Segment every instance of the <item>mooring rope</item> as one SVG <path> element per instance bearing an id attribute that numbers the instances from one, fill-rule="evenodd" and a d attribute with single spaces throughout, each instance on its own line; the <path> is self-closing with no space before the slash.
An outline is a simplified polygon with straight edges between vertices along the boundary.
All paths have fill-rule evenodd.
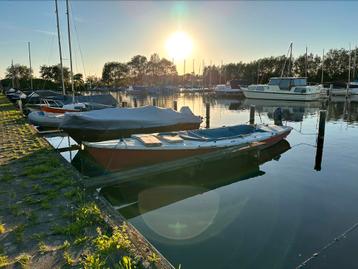
<path id="1" fill-rule="evenodd" d="M 319 256 L 322 252 L 327 250 L 327 249 L 331 247 L 336 243 L 342 239 L 346 238 L 348 234 L 354 231 L 358 226 L 358 222 L 357 222 L 348 229 L 341 234 L 337 237 L 321 248 L 315 253 L 299 265 L 295 268 L 297 269 L 302 268 L 315 258 Z"/>
<path id="2" fill-rule="evenodd" d="M 310 146 L 315 148 L 318 146 L 307 143 L 299 143 L 297 144 L 296 144 L 292 146 L 291 145 L 291 149 L 295 147 L 305 145 L 306 146 Z"/>
<path id="3" fill-rule="evenodd" d="M 318 135 L 318 133 L 304 133 L 301 131 L 291 126 L 290 126 L 292 129 L 302 135 Z"/>

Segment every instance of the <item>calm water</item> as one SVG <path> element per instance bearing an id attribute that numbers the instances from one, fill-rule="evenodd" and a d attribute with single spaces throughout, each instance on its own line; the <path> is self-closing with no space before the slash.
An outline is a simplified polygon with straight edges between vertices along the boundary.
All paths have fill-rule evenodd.
<path id="1" fill-rule="evenodd" d="M 199 95 L 164 96 L 157 99 L 158 105 L 171 107 L 173 100 L 178 100 L 178 108 L 185 105 L 190 107 L 195 113 L 205 117 L 206 113 L 205 103 L 210 102 L 210 127 L 243 123 L 248 121 L 249 115 L 247 109 L 251 103 L 256 105 L 256 122 L 272 123 L 272 112 L 280 105 L 284 111 L 284 123 L 295 128 L 285 141 L 270 149 L 261 152 L 259 158 L 243 157 L 203 165 L 199 167 L 146 179 L 121 185 L 102 192 L 124 217 L 149 239 L 153 245 L 177 267 L 180 263 L 183 268 L 294 268 L 358 221 L 358 179 L 357 175 L 358 147 L 358 103 L 351 103 L 348 107 L 342 102 L 331 103 L 327 106 L 318 102 L 312 103 L 261 101 L 253 101 L 234 99 L 217 99 Z M 305 268 L 358 268 L 356 253 L 358 245 L 358 228 L 310 262 Z M 316 136 L 318 121 L 318 111 L 325 107 L 328 111 L 322 163 L 320 171 L 315 170 Z M 75 155 L 75 150 L 69 157 L 69 152 L 64 153 L 77 168 L 88 174 L 95 174 L 99 171 L 83 153 Z M 152 103 L 151 97 L 137 98 L 138 105 Z M 125 96 L 121 99 L 133 105 L 133 98 Z M 207 124 L 204 118 L 203 127 Z"/>

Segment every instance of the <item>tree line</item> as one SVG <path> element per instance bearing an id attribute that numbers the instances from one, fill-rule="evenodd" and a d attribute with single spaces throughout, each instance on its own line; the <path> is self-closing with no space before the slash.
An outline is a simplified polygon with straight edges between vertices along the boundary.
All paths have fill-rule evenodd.
<path id="1" fill-rule="evenodd" d="M 267 83 L 270 77 L 279 77 L 285 64 L 284 76 L 293 76 L 308 77 L 308 81 L 312 83 L 320 83 L 322 78 L 322 61 L 323 63 L 323 78 L 324 82 L 346 82 L 348 78 L 349 64 L 349 51 L 344 49 L 331 49 L 324 56 L 323 62 L 321 56 L 310 54 L 306 55 L 304 54 L 292 59 L 292 63 L 285 55 L 274 57 L 267 57 L 246 63 L 242 62 L 235 63 L 231 63 L 220 66 L 213 65 L 204 67 L 202 74 L 187 73 L 179 76 L 176 67 L 172 62 L 164 58 L 161 58 L 155 53 L 148 58 L 142 55 L 133 56 L 130 61 L 125 63 L 113 61 L 104 64 L 101 77 L 89 76 L 85 79 L 81 73 L 75 74 L 73 78 L 76 90 L 81 90 L 96 87 L 126 87 L 131 85 L 159 86 L 163 85 L 210 86 L 225 83 L 233 79 L 240 80 L 244 84 L 263 83 Z M 40 79 L 35 79 L 34 88 L 60 88 L 61 82 L 61 70 L 59 65 L 42 65 L 40 68 Z M 29 81 L 33 71 L 25 65 L 15 64 L 7 68 L 6 73 L 6 79 L 2 81 L 2 86 L 10 86 L 13 80 L 16 87 L 29 87 Z M 357 48 L 351 54 L 351 80 L 357 79 L 355 72 Z M 70 87 L 70 73 L 68 68 L 64 66 L 63 71 L 66 88 Z"/>

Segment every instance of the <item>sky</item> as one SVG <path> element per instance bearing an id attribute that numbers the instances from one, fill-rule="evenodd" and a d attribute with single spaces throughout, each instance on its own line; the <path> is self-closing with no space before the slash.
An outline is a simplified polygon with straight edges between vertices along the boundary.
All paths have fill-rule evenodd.
<path id="1" fill-rule="evenodd" d="M 166 41 L 171 34 L 178 31 L 185 32 L 192 41 L 192 53 L 186 57 L 186 71 L 192 71 L 194 58 L 196 74 L 202 66 L 202 61 L 206 65 L 211 63 L 217 65 L 241 61 L 246 62 L 268 56 L 276 56 L 286 54 L 289 45 L 292 40 L 294 55 L 304 54 L 306 45 L 309 52 L 322 55 L 322 49 L 339 48 L 347 48 L 358 45 L 358 27 L 354 22 L 358 8 L 358 1 L 190 1 L 186 2 L 162 1 L 100 1 L 70 0 L 72 21 L 71 26 L 72 42 L 75 73 L 100 76 L 104 63 L 111 61 L 127 62 L 135 55 L 140 54 L 149 57 L 154 53 L 171 60 L 166 48 Z M 29 65 L 27 42 L 31 42 L 32 66 L 36 77 L 40 66 L 59 63 L 59 56 L 54 1 L 13 1 L 1 0 L 0 5 L 0 78 L 4 78 L 6 69 L 13 59 L 14 63 Z M 59 0 L 60 26 L 64 65 L 69 66 L 66 14 L 66 6 L 64 1 Z M 184 59 L 174 60 L 180 74 L 183 70 Z"/>

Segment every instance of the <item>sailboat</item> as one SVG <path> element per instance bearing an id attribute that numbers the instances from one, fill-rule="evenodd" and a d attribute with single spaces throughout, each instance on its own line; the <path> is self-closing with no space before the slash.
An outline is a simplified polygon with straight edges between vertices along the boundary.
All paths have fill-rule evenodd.
<path id="1" fill-rule="evenodd" d="M 321 98 L 322 85 L 314 86 L 309 86 L 306 77 L 285 77 L 283 76 L 286 65 L 285 61 L 280 77 L 274 77 L 270 79 L 268 84 L 263 84 L 251 85 L 246 89 L 242 89 L 243 93 L 246 98 L 260 99 L 279 100 L 309 101 L 317 100 Z M 291 74 L 292 60 L 292 49 L 293 45 L 292 41 L 289 48 L 290 56 L 290 61 L 288 69 L 289 74 Z"/>

